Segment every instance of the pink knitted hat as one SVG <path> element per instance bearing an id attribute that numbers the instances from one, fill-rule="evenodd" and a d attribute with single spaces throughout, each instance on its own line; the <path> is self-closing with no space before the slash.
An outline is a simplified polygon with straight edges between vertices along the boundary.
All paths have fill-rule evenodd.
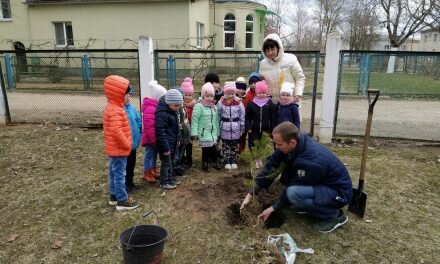
<path id="1" fill-rule="evenodd" d="M 184 93 L 188 93 L 193 94 L 194 92 L 194 88 L 192 83 L 192 79 L 190 77 L 186 77 L 183 81 L 180 86 L 183 90 Z"/>
<path id="2" fill-rule="evenodd" d="M 223 87 L 223 90 L 224 94 L 232 92 L 233 93 L 237 92 L 236 91 L 236 86 L 235 82 L 231 82 L 229 80 L 227 83 L 226 81 Z"/>
<path id="3" fill-rule="evenodd" d="M 214 97 L 215 93 L 214 88 L 212 84 L 209 82 L 205 83 L 202 87 L 201 94 L 202 97 L 206 95 L 207 94 L 213 95 Z"/>
<path id="4" fill-rule="evenodd" d="M 269 94 L 268 93 L 268 86 L 265 80 L 261 81 L 260 81 L 256 83 L 256 94 L 263 93 Z"/>

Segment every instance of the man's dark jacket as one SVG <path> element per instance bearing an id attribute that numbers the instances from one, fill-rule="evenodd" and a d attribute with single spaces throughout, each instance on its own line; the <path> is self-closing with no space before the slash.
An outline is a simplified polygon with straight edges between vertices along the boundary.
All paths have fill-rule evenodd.
<path id="1" fill-rule="evenodd" d="M 267 189 L 272 183 L 276 176 L 269 174 L 279 168 L 282 163 L 286 166 L 282 173 L 280 180 L 285 186 L 313 186 L 315 194 L 315 202 L 316 204 L 341 208 L 350 202 L 352 198 L 352 184 L 349 173 L 342 162 L 329 150 L 324 146 L 318 143 L 305 134 L 301 134 L 294 151 L 290 153 L 286 154 L 277 149 L 268 159 L 264 169 L 256 176 L 256 182 L 255 193 L 258 193 L 262 188 Z M 274 205 L 274 209 L 279 209 L 289 203 L 285 190 Z"/>

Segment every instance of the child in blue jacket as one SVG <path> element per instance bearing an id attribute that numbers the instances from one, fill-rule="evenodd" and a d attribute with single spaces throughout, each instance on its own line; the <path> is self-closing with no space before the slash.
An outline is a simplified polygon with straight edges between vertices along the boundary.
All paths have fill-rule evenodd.
<path id="1" fill-rule="evenodd" d="M 128 193 L 130 193 L 135 190 L 136 190 L 140 187 L 133 182 L 134 174 L 134 170 L 136 163 L 136 151 L 140 143 L 142 130 L 142 122 L 140 114 L 136 109 L 130 102 L 129 95 L 132 95 L 134 92 L 133 88 L 130 85 L 129 88 L 128 94 L 125 98 L 124 105 L 125 110 L 129 120 L 132 137 L 132 150 L 127 158 L 126 173 L 126 189 Z"/>

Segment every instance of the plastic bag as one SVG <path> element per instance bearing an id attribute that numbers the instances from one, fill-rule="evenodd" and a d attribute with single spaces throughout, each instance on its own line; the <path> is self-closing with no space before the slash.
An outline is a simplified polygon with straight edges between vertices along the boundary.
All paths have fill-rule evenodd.
<path id="1" fill-rule="evenodd" d="M 310 248 L 302 249 L 303 248 L 298 248 L 295 242 L 291 236 L 287 233 L 283 234 L 277 235 L 269 235 L 267 241 L 267 243 L 275 245 L 281 253 L 285 257 L 286 261 L 286 264 L 293 264 L 295 261 L 297 251 L 298 252 L 313 254 L 314 250 Z"/>

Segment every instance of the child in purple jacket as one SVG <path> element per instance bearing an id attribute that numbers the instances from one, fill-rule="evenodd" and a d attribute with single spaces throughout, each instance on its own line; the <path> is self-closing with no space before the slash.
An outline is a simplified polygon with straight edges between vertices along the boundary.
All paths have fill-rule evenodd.
<path id="1" fill-rule="evenodd" d="M 225 165 L 225 169 L 237 169 L 237 156 L 239 139 L 244 131 L 245 121 L 245 109 L 240 99 L 235 96 L 236 90 L 236 86 L 235 82 L 226 82 L 223 88 L 223 93 L 224 95 L 217 104 L 220 122 L 220 133 L 222 141 L 222 149 Z"/>

